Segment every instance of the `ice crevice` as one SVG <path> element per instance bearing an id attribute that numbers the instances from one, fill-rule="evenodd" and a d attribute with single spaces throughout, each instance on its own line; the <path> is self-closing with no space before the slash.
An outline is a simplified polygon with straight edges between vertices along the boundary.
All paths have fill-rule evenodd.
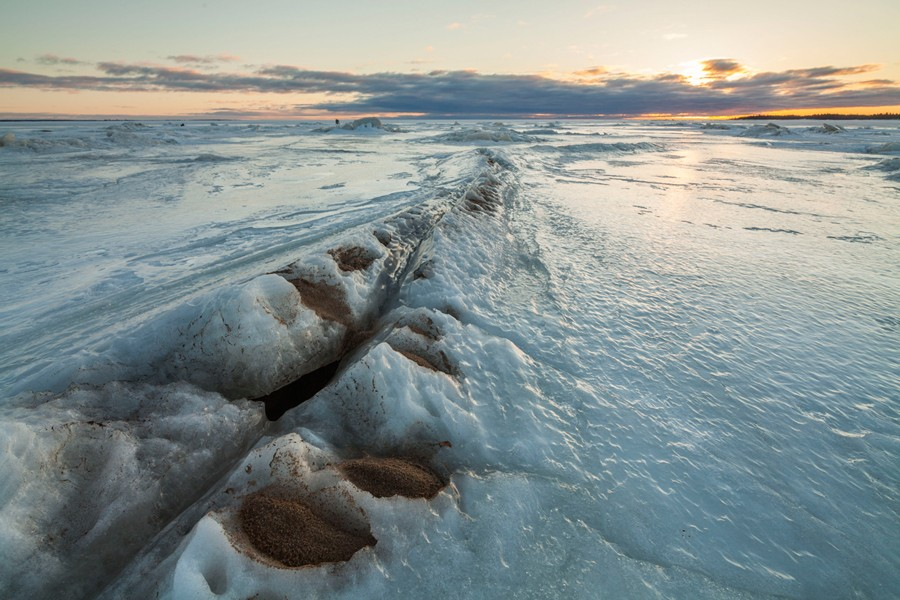
<path id="1" fill-rule="evenodd" d="M 356 276 L 374 276 L 366 270 L 380 259 L 348 242 L 326 256 L 359 258 L 362 268 L 346 270 L 346 280 L 328 278 L 322 262 L 302 261 L 276 273 L 302 290 L 312 288 L 306 301 L 321 319 L 338 323 L 319 360 L 335 373 L 317 393 L 270 425 L 247 459 L 159 535 L 106 591 L 103 597 L 114 598 L 130 589 L 140 596 L 185 597 L 278 597 L 302 583 L 324 594 L 340 583 L 341 578 L 323 578 L 307 564 L 318 564 L 334 573 L 361 572 L 372 578 L 371 566 L 389 557 L 395 540 L 391 518 L 398 496 L 427 500 L 414 511 L 426 510 L 430 520 L 462 517 L 453 473 L 467 466 L 452 455 L 455 448 L 470 452 L 480 445 L 484 427 L 466 409 L 483 393 L 469 388 L 460 343 L 468 336 L 463 325 L 448 307 L 410 306 L 406 290 L 437 275 L 443 262 L 433 255 L 435 236 L 453 235 L 457 227 L 497 220 L 503 211 L 503 168 L 489 155 L 485 155 L 484 170 L 449 201 L 447 208 L 412 245 L 396 224 L 389 223 L 373 237 L 385 248 L 402 248 L 404 253 L 384 270 L 387 281 L 371 303 L 354 304 Z M 303 540 L 307 534 L 327 542 L 321 554 Z M 508 342 L 496 341 L 508 353 L 516 354 Z M 292 394 L 291 385 L 281 388 L 283 396 Z M 299 401 L 311 393 L 299 390 Z"/>
<path id="2" fill-rule="evenodd" d="M 453 430 L 439 424 L 447 409 L 426 402 L 429 388 L 458 397 L 461 374 L 436 322 L 452 318 L 447 313 L 404 308 L 401 289 L 430 276 L 432 237 L 447 218 L 496 218 L 502 204 L 502 167 L 490 152 L 478 151 L 472 178 L 428 201 L 337 240 L 327 240 L 287 267 L 191 301 L 109 343 L 103 357 L 142 356 L 142 363 L 106 359 L 80 367 L 66 393 L 22 394 L 2 408 L 0 424 L 18 444 L 5 452 L 22 467 L 8 474 L 0 509 L 0 519 L 16 544 L 3 545 L 0 596 L 91 598 L 113 581 L 105 597 L 143 597 L 139 591 L 148 580 L 175 597 L 233 596 L 235 573 L 290 566 L 293 559 L 273 558 L 271 548 L 285 548 L 277 539 L 263 552 L 246 530 L 260 531 L 258 514 L 300 524 L 357 548 L 351 553 L 312 556 L 310 562 L 359 561 L 385 533 L 367 530 L 366 505 L 393 487 L 436 476 L 421 496 L 448 508 L 454 494 L 440 494 L 453 468 L 433 460 L 437 453 L 452 447 Z M 348 390 L 370 376 L 372 367 L 394 374 L 401 368 L 427 381 L 418 400 L 410 390 L 399 400 L 406 411 L 423 419 L 389 424 L 390 406 L 359 403 Z M 317 414 L 317 408 L 282 423 L 269 422 L 322 390 L 328 392 L 323 403 L 337 414 Z M 364 430 L 357 447 L 334 447 L 337 430 Z M 324 439 L 297 420 L 316 422 L 322 417 L 330 430 Z M 28 498 L 43 497 L 41 507 L 29 506 Z M 45 538 L 28 540 L 34 531 L 47 531 Z M 470 420 L 459 406 L 453 419 Z M 221 556 L 207 550 L 228 547 Z M 148 570 L 156 574 L 142 583 Z"/>

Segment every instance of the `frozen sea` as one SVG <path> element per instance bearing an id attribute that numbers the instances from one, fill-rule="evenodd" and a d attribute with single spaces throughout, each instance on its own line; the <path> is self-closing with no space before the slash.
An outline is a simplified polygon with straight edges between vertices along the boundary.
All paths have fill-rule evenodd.
<path id="1" fill-rule="evenodd" d="M 897 598 L 900 593 L 900 125 L 895 121 L 809 122 L 405 122 L 346 130 L 305 122 L 0 123 L 0 598 L 127 598 Z M 240 511 L 245 499 L 272 491 L 375 541 L 342 562 L 289 568 L 247 540 Z M 346 479 L 341 463 L 359 457 L 404 457 L 426 465 L 448 484 L 432 498 L 377 497 Z M 261 399 L 272 394 L 304 403 L 267 412 Z"/>

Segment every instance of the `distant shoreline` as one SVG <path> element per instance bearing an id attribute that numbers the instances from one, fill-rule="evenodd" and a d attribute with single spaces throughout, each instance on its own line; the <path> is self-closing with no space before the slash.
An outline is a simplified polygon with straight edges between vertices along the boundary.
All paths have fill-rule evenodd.
<path id="1" fill-rule="evenodd" d="M 282 121 L 314 122 L 330 121 L 330 119 L 307 120 L 303 119 L 280 119 L 201 118 L 155 117 L 88 118 L 0 118 L 0 123 L 58 122 L 63 123 L 112 122 L 145 122 L 168 123 L 176 122 L 183 123 L 214 122 Z M 713 115 L 698 117 L 690 117 L 691 119 L 752 120 L 768 121 L 781 120 L 900 120 L 900 113 L 880 113 L 868 115 L 854 115 L 835 113 L 823 113 L 810 115 L 782 115 L 760 114 L 737 116 L 719 116 Z M 559 120 L 585 120 L 592 121 L 615 120 L 641 120 L 645 117 L 635 116 L 613 115 L 604 117 L 557 117 L 551 118 L 515 117 L 510 120 L 536 121 Z M 464 117 L 460 118 L 446 117 L 405 117 L 411 120 L 428 120 L 435 121 L 458 120 L 474 121 L 506 118 L 510 117 Z M 662 120 L 673 120 L 686 117 L 671 116 Z"/>
<path id="2" fill-rule="evenodd" d="M 237 121 L 240 119 L 204 118 L 183 119 L 177 118 L 168 118 L 152 117 L 144 118 L 137 117 L 133 118 L 35 118 L 0 118 L 0 122 L 135 122 L 142 121 L 165 122 L 222 122 Z"/>
<path id="3" fill-rule="evenodd" d="M 732 118 L 729 120 L 900 120 L 900 114 L 894 113 L 881 113 L 870 115 L 853 115 L 829 113 L 821 113 L 823 114 L 805 115 L 770 115 L 762 114 L 741 116 Z"/>

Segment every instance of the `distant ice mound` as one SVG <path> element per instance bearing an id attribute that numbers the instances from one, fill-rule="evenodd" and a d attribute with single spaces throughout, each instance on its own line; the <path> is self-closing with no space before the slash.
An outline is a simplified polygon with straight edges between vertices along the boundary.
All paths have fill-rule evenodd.
<path id="1" fill-rule="evenodd" d="M 769 123 L 765 125 L 755 125 L 737 135 L 744 137 L 750 137 L 759 138 L 778 137 L 794 135 L 790 129 L 773 123 Z"/>
<path id="2" fill-rule="evenodd" d="M 707 122 L 700 125 L 699 129 L 708 130 L 729 130 L 733 128 L 728 125 L 720 123 Z"/>
<path id="3" fill-rule="evenodd" d="M 621 153 L 656 152 L 667 151 L 667 147 L 662 144 L 647 142 L 616 142 L 614 143 L 591 143 L 560 146 L 556 149 L 562 152 L 573 153 Z"/>
<path id="4" fill-rule="evenodd" d="M 900 157 L 893 157 L 884 159 L 873 165 L 866 167 L 866 169 L 890 172 L 900 170 Z"/>
<path id="5" fill-rule="evenodd" d="M 158 131 L 142 123 L 134 122 L 125 122 L 106 127 L 106 136 L 109 141 L 118 146 L 134 147 L 144 147 L 178 143 L 175 139 L 165 135 L 161 135 Z"/>
<path id="6" fill-rule="evenodd" d="M 397 127 L 384 124 L 378 117 L 366 117 L 364 118 L 358 119 L 349 124 L 342 126 L 342 129 L 348 130 L 369 129 L 378 129 L 395 132 L 400 130 Z"/>
<path id="7" fill-rule="evenodd" d="M 398 133 L 403 131 L 398 127 L 384 123 L 377 117 L 365 117 L 353 121 L 350 123 L 340 126 L 319 128 L 314 130 L 315 132 L 326 133 L 331 133 L 352 131 L 363 133 L 378 133 L 383 132 Z"/>
<path id="8" fill-rule="evenodd" d="M 556 135 L 559 133 L 557 130 L 548 128 L 538 128 L 530 129 L 520 132 L 525 135 Z"/>
<path id="9" fill-rule="evenodd" d="M 48 153 L 74 151 L 90 149 L 95 145 L 90 140 L 76 137 L 59 138 L 24 137 L 20 138 L 11 132 L 9 132 L 0 137 L 0 147 L 4 147 L 24 151 L 30 151 L 38 153 Z"/>
<path id="10" fill-rule="evenodd" d="M 157 127 L 152 127 L 138 122 L 123 122 L 114 124 L 102 129 L 82 132 L 77 136 L 65 136 L 49 130 L 43 130 L 31 133 L 26 137 L 18 137 L 12 132 L 7 133 L 0 138 L 0 147 L 14 148 L 23 151 L 30 151 L 41 154 L 75 152 L 87 150 L 133 149 L 148 148 L 165 145 L 177 144 L 178 140 Z"/>
<path id="11" fill-rule="evenodd" d="M 885 172 L 888 179 L 894 181 L 900 181 L 900 157 L 890 157 L 882 160 L 870 166 L 864 167 L 867 170 L 871 170 Z"/>
<path id="12" fill-rule="evenodd" d="M 836 134 L 844 134 L 848 132 L 843 127 L 826 123 L 824 123 L 819 127 L 811 127 L 806 129 L 805 131 L 811 133 L 827 134 L 831 135 Z"/>
<path id="13" fill-rule="evenodd" d="M 617 155 L 626 154 L 634 154 L 644 152 L 662 152 L 669 149 L 662 144 L 647 142 L 616 142 L 614 143 L 595 143 L 573 144 L 556 146 L 550 145 L 541 145 L 531 146 L 532 150 L 551 153 L 559 153 L 566 156 L 577 157 L 577 155 L 586 155 L 609 154 Z"/>
<path id="14" fill-rule="evenodd" d="M 900 153 L 900 142 L 888 142 L 886 143 L 867 147 L 865 152 L 872 154 L 887 154 Z"/>
<path id="15" fill-rule="evenodd" d="M 501 124 L 495 124 L 488 126 L 465 128 L 429 138 L 423 141 L 443 143 L 448 142 L 452 143 L 489 142 L 500 143 L 533 142 L 540 141 L 540 138 L 530 134 L 516 131 Z"/>

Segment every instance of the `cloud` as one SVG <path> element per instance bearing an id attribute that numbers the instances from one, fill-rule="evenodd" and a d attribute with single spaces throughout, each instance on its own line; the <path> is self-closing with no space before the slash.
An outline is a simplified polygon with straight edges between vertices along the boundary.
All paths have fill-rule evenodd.
<path id="1" fill-rule="evenodd" d="M 241 59 L 236 56 L 223 54 L 212 56 L 182 55 L 168 56 L 167 59 L 181 64 L 208 65 L 235 62 Z"/>
<path id="2" fill-rule="evenodd" d="M 731 59 L 709 59 L 701 62 L 702 69 L 708 77 L 717 78 L 724 78 L 743 71 L 744 67 L 736 61 Z"/>
<path id="3" fill-rule="evenodd" d="M 665 41 L 672 41 L 689 37 L 687 34 L 679 33 L 667 33 L 662 36 Z"/>
<path id="4" fill-rule="evenodd" d="M 452 22 L 446 26 L 446 29 L 451 30 L 458 30 L 463 28 L 464 27 L 461 23 L 457 22 Z"/>
<path id="5" fill-rule="evenodd" d="M 364 74 L 309 70 L 290 65 L 271 65 L 251 72 L 229 73 L 179 67 L 112 62 L 97 63 L 95 75 L 67 75 L 51 76 L 0 68 L 0 87 L 41 89 L 146 92 L 211 92 L 327 95 L 325 99 L 303 106 L 311 112 L 422 114 L 435 117 L 495 116 L 509 118 L 551 114 L 563 116 L 636 115 L 652 113 L 725 114 L 822 107 L 895 105 L 900 94 L 898 83 L 881 78 L 860 82 L 848 77 L 876 70 L 872 65 L 841 67 L 830 66 L 746 75 L 742 65 L 730 59 L 715 59 L 702 62 L 704 71 L 711 75 L 706 83 L 696 86 L 683 75 L 668 73 L 651 76 L 609 72 L 599 66 L 574 74 L 570 81 L 539 75 L 483 74 L 472 71 L 433 71 L 426 73 L 386 73 Z"/>
<path id="6" fill-rule="evenodd" d="M 45 65 L 52 66 L 65 65 L 69 66 L 90 64 L 77 59 L 66 57 L 61 57 L 54 54 L 44 54 L 36 57 L 36 62 Z"/>
<path id="7" fill-rule="evenodd" d="M 808 77 L 812 78 L 825 77 L 854 75 L 868 73 L 879 69 L 878 65 L 869 64 L 860 66 L 839 68 L 831 66 L 808 69 L 798 69 L 786 71 L 789 74 L 798 77 Z"/>
<path id="8" fill-rule="evenodd" d="M 574 72 L 573 75 L 580 77 L 599 77 L 607 74 L 609 72 L 606 68 L 599 66 L 589 68 Z"/>

